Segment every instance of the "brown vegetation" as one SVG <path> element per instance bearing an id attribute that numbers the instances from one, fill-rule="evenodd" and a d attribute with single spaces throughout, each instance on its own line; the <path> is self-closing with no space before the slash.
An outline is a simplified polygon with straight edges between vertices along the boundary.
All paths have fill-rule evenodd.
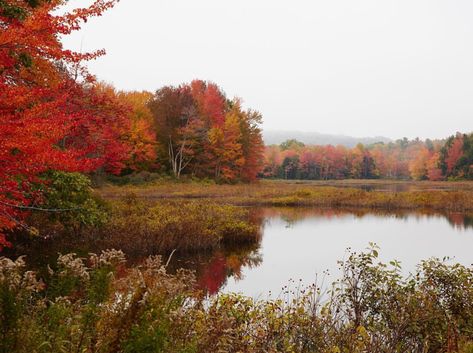
<path id="1" fill-rule="evenodd" d="M 109 221 L 98 231 L 99 242 L 107 247 L 119 247 L 128 253 L 137 248 L 142 254 L 144 249 L 149 253 L 166 253 L 176 249 L 180 251 L 191 251 L 211 249 L 225 243 L 237 243 L 254 242 L 258 240 L 259 226 L 251 222 L 248 210 L 240 207 L 221 205 L 205 201 L 166 202 L 158 203 L 143 202 L 132 197 L 121 201 L 112 202 L 112 209 Z"/>
<path id="2" fill-rule="evenodd" d="M 21 258 L 15 261 L 0 257 L 0 352 L 216 352 L 264 353 L 269 352 L 360 352 L 471 353 L 473 348 L 473 269 L 457 265 L 448 265 L 435 259 L 421 263 L 417 274 L 406 280 L 402 277 L 399 263 L 393 262 L 389 265 L 378 263 L 378 251 L 373 248 L 365 253 L 351 255 L 341 266 L 343 276 L 325 293 L 315 285 L 288 295 L 289 300 L 256 300 L 234 294 L 206 298 L 194 289 L 195 280 L 191 273 L 182 271 L 170 276 L 159 257 L 150 257 L 141 266 L 125 269 L 123 252 L 111 250 L 82 259 L 73 254 L 60 255 L 57 262 L 39 279 L 36 274 L 25 270 L 25 262 Z"/>
<path id="3" fill-rule="evenodd" d="M 260 220 L 256 219 L 248 208 L 215 203 L 208 200 L 167 200 L 158 203 L 138 199 L 131 194 L 122 199 L 107 202 L 107 217 L 101 224 L 71 228 L 42 214 L 35 214 L 29 221 L 39 230 L 39 235 L 32 237 L 28 231 L 17 232 L 11 236 L 15 244 L 14 248 L 5 250 L 11 256 L 27 254 L 31 258 L 40 257 L 35 262 L 44 263 L 48 257 L 53 257 L 59 252 L 72 251 L 84 254 L 93 251 L 112 248 L 120 249 L 136 261 L 151 254 L 168 254 L 175 250 L 182 253 L 211 250 L 227 246 L 255 243 L 260 240 Z"/>
<path id="4" fill-rule="evenodd" d="M 106 199 L 120 198 L 128 194 L 132 194 L 139 198 L 156 201 L 170 199 L 178 200 L 189 199 L 210 199 L 214 202 L 245 206 L 302 206 L 367 208 L 392 210 L 401 209 L 428 209 L 446 211 L 462 211 L 473 210 L 473 183 L 468 182 L 456 183 L 436 183 L 424 182 L 398 183 L 398 185 L 415 191 L 388 192 L 384 191 L 368 191 L 361 189 L 358 183 L 346 181 L 341 186 L 335 182 L 330 183 L 331 187 L 323 183 L 292 183 L 267 181 L 254 184 L 224 185 L 193 183 L 181 183 L 159 182 L 136 186 L 105 186 L 96 191 Z M 368 188 L 384 190 L 387 185 L 397 185 L 375 182 L 365 184 Z M 351 185 L 355 187 L 346 187 Z"/>

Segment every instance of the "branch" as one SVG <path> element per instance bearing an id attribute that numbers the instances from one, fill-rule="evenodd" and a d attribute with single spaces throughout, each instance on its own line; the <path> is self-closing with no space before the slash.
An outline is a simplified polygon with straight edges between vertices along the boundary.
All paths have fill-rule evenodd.
<path id="1" fill-rule="evenodd" d="M 32 232 L 34 228 L 31 227 L 12 216 L 6 212 L 2 211 L 0 211 L 0 215 L 1 214 L 9 219 L 19 227 L 20 227 L 29 232 Z"/>
<path id="2" fill-rule="evenodd" d="M 170 262 L 173 255 L 177 250 L 178 249 L 173 249 L 173 250 L 169 256 L 167 261 L 164 267 L 167 268 Z"/>
<path id="3" fill-rule="evenodd" d="M 81 207 L 71 208 L 62 208 L 64 209 L 58 208 L 50 208 L 52 209 L 38 207 L 32 206 L 16 205 L 0 201 L 0 205 L 4 205 L 5 206 L 22 210 L 30 210 L 46 212 L 58 212 L 75 211 L 83 209 Z"/>

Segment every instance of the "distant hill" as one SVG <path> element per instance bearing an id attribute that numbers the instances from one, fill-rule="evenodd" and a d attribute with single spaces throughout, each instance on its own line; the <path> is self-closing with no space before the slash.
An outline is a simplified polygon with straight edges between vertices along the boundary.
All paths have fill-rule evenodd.
<path id="1" fill-rule="evenodd" d="M 264 141 L 266 145 L 279 144 L 289 139 L 296 139 L 306 144 L 323 145 L 342 145 L 350 148 L 355 146 L 359 143 L 366 145 L 378 142 L 390 143 L 392 140 L 383 136 L 369 137 L 364 137 L 358 138 L 349 136 L 325 134 L 314 132 L 293 131 L 273 130 L 264 130 L 263 135 Z"/>

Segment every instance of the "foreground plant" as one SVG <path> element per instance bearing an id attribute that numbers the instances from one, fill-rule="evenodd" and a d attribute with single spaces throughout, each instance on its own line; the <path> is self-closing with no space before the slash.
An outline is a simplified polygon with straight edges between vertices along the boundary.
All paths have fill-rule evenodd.
<path id="1" fill-rule="evenodd" d="M 173 275 L 168 274 L 160 257 L 150 257 L 139 266 L 126 269 L 124 253 L 114 250 L 104 251 L 99 255 L 91 254 L 87 259 L 78 257 L 74 254 L 60 255 L 56 265 L 43 274 L 41 281 L 34 272 L 26 271 L 24 258 L 14 260 L 0 258 L 0 352 L 433 352 L 471 352 L 473 339 L 473 269 L 433 259 L 421 263 L 416 274 L 407 278 L 401 276 L 399 263 L 393 262 L 389 265 L 377 262 L 377 250 L 373 248 L 367 252 L 351 255 L 341 266 L 344 275 L 324 294 L 317 286 L 311 286 L 292 295 L 289 300 L 256 300 L 234 294 L 227 294 L 206 298 L 196 291 L 193 274 L 182 270 Z"/>

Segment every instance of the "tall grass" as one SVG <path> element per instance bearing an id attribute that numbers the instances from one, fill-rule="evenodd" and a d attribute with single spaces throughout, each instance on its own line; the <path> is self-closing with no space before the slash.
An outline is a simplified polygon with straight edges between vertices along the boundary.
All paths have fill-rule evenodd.
<path id="1" fill-rule="evenodd" d="M 259 225 L 251 221 L 249 210 L 239 207 L 217 204 L 203 200 L 199 201 L 149 203 L 138 199 L 131 195 L 124 200 L 113 202 L 110 219 L 104 227 L 99 230 L 98 238 L 104 246 L 121 248 L 127 252 L 132 252 L 134 248 L 142 252 L 145 248 L 150 253 L 165 253 L 176 249 L 184 252 L 210 249 L 215 248 L 222 244 L 235 244 L 258 241 L 260 229 Z"/>
<path id="2" fill-rule="evenodd" d="M 208 200 L 166 200 L 159 202 L 152 202 L 137 198 L 132 193 L 119 200 L 107 200 L 107 219 L 100 225 L 81 227 L 77 232 L 61 224 L 52 222 L 43 214 L 38 214 L 30 219 L 30 223 L 40 230 L 40 236 L 34 238 L 27 232 L 18 232 L 11 237 L 14 244 L 14 249 L 6 249 L 11 254 L 28 254 L 36 257 L 39 263 L 47 261 L 47 256 L 55 255 L 57 252 L 72 251 L 86 254 L 91 251 L 112 248 L 122 249 L 128 256 L 138 259 L 151 254 L 168 254 L 174 251 L 185 253 L 210 250 L 222 247 L 256 243 L 261 239 L 261 220 L 254 217 L 248 208 L 216 203 Z"/>
<path id="3" fill-rule="evenodd" d="M 249 206 L 308 206 L 331 207 L 359 207 L 390 210 L 403 209 L 426 209 L 448 211 L 466 211 L 473 210 L 473 183 L 464 183 L 462 187 L 449 184 L 445 182 L 440 185 L 428 182 L 424 184 L 416 183 L 422 185 L 419 190 L 394 192 L 378 191 L 367 191 L 357 188 L 325 186 L 318 183 L 301 184 L 265 181 L 257 184 L 241 185 L 211 185 L 190 183 L 177 185 L 169 183 L 134 186 L 107 186 L 97 189 L 96 192 L 107 199 L 121 198 L 131 192 L 139 198 L 152 201 L 173 200 L 211 200 L 215 203 Z"/>
<path id="4" fill-rule="evenodd" d="M 264 204 L 276 206 L 294 206 L 307 205 L 329 207 L 359 207 L 377 209 L 393 210 L 408 209 L 426 209 L 450 211 L 464 211 L 473 209 L 473 192 L 463 191 L 423 191 L 401 192 L 394 193 L 386 192 L 367 191 L 356 189 L 343 189 L 327 187 L 313 190 L 307 189 L 302 189 L 288 195 L 277 195 L 268 198 Z"/>
<path id="5" fill-rule="evenodd" d="M 343 275 L 323 297 L 320 289 L 315 285 L 299 291 L 286 300 L 257 300 L 233 294 L 205 298 L 196 289 L 193 274 L 182 270 L 175 275 L 169 275 L 159 257 L 150 257 L 140 265 L 126 269 L 122 252 L 110 250 L 82 259 L 73 254 L 59 256 L 57 264 L 48 270 L 40 280 L 35 273 L 25 271 L 25 259 L 11 260 L 0 257 L 0 352 L 223 352 L 321 352 L 410 352 L 429 353 L 446 352 L 471 353 L 473 345 L 473 269 L 457 265 L 450 265 L 435 259 L 422 262 L 417 273 L 407 279 L 401 276 L 400 265 L 396 261 L 388 265 L 379 263 L 377 249 L 373 248 L 365 253 L 351 255 L 341 266 Z"/>

